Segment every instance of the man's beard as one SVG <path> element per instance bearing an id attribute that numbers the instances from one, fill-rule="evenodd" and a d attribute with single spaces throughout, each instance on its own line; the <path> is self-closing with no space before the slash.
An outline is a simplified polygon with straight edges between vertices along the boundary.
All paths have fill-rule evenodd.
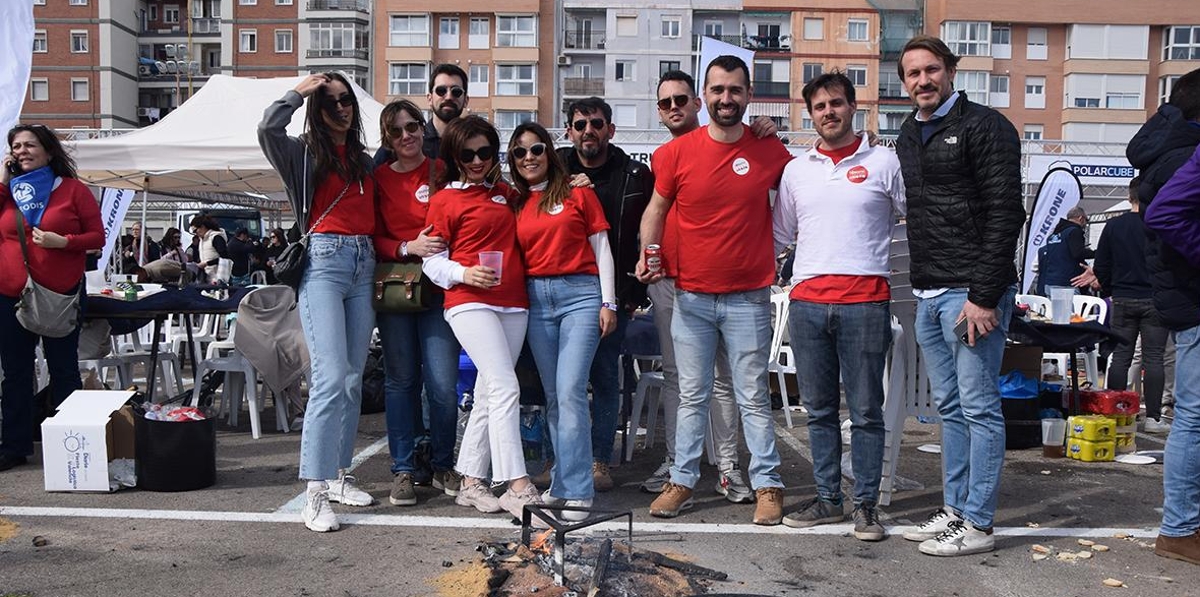
<path id="1" fill-rule="evenodd" d="M 443 122 L 449 122 L 457 118 L 462 114 L 463 108 L 457 104 L 452 102 L 445 102 L 435 110 L 435 116 Z"/>

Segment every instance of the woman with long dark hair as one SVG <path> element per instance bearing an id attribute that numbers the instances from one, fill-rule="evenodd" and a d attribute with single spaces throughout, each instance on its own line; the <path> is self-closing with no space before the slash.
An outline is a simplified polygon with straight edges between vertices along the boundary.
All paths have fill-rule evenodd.
<path id="1" fill-rule="evenodd" d="M 517 190 L 517 235 L 526 266 L 526 281 L 530 305 L 528 339 L 546 395 L 548 427 L 555 455 L 550 487 L 541 498 L 548 503 L 590 507 L 594 496 L 591 443 L 578 440 L 590 436 L 591 422 L 587 390 L 590 366 L 601 337 L 615 330 L 617 319 L 613 261 L 607 233 L 609 226 L 595 191 L 585 187 L 572 188 L 566 167 L 554 150 L 553 140 L 545 127 L 528 121 L 514 129 L 507 153 L 510 174 Z M 583 519 L 583 512 L 563 511 L 564 519 Z"/>
<path id="2" fill-rule="evenodd" d="M 374 498 L 354 485 L 354 478 L 345 474 L 351 464 L 360 411 L 362 377 L 375 320 L 370 296 L 374 265 L 375 195 L 371 158 L 366 154 L 360 114 L 353 86 L 342 74 L 332 72 L 310 75 L 266 110 L 258 131 L 260 147 L 284 181 L 298 224 L 310 232 L 307 265 L 298 289 L 300 314 L 311 360 L 310 387 L 301 440 L 300 478 L 308 481 L 303 519 L 309 529 L 323 533 L 340 528 L 330 501 L 355 506 L 370 506 Z M 305 133 L 300 138 L 288 137 L 286 130 L 294 112 L 307 102 Z"/>
<path id="3" fill-rule="evenodd" d="M 52 129 L 37 124 L 15 126 L 6 137 L 11 152 L 3 157 L 0 172 L 0 345 L 3 381 L 0 385 L 0 472 L 25 463 L 33 448 L 35 378 L 34 373 L 36 345 L 42 344 L 50 379 L 51 398 L 55 407 L 82 386 L 78 368 L 79 326 L 62 338 L 40 336 L 25 329 L 16 318 L 16 307 L 28 278 L 59 294 L 78 293 L 84 274 L 87 251 L 104 247 L 105 240 L 99 207 L 92 193 L 76 177 L 75 164 Z M 22 240 L 28 255 L 28 274 L 22 247 Z"/>
<path id="4" fill-rule="evenodd" d="M 446 289 L 445 318 L 478 370 L 474 406 L 461 445 L 456 468 L 464 477 L 455 503 L 487 513 L 505 510 L 519 518 L 525 504 L 541 504 L 541 498 L 527 475 L 520 436 L 519 405 L 520 389 L 514 368 L 525 337 L 529 305 L 526 292 L 524 270 L 516 238 L 516 219 L 512 204 L 514 197 L 511 187 L 500 181 L 499 138 L 494 126 L 479 117 L 471 116 L 453 121 L 443 133 L 440 156 L 447 167 L 439 180 L 445 187 L 431 198 L 427 222 L 432 228 L 428 234 L 445 239 L 448 249 L 426 258 L 422 267 L 432 281 Z M 508 489 L 498 500 L 489 489 L 486 479 L 508 483 Z"/>
<path id="5" fill-rule="evenodd" d="M 456 387 L 460 346 L 444 316 L 444 295 L 439 289 L 431 298 L 429 310 L 412 313 L 377 313 L 377 320 L 384 353 L 386 416 L 393 484 L 388 500 L 394 505 L 415 505 L 417 500 L 413 485 L 415 441 L 421 428 L 421 392 L 423 380 L 429 405 L 429 429 L 434 487 L 451 496 L 458 496 L 462 477 L 454 470 L 454 450 L 457 430 Z M 375 245 L 379 261 L 420 263 L 424 257 L 445 251 L 445 239 L 429 235 L 426 220 L 431 198 L 436 190 L 434 177 L 440 169 L 436 161 L 426 158 L 422 151 L 425 121 L 419 108 L 409 100 L 397 100 L 384 107 L 380 119 L 382 146 L 391 150 L 396 160 L 378 167 L 375 172 L 379 199 Z"/>

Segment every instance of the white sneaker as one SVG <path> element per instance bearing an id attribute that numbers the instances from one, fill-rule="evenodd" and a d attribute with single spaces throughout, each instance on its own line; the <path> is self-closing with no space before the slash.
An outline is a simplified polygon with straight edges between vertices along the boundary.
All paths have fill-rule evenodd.
<path id="1" fill-rule="evenodd" d="M 914 541 L 926 541 L 934 538 L 945 532 L 953 521 L 963 522 L 962 518 L 947 508 L 943 507 L 932 513 L 927 520 L 919 524 L 915 527 L 903 533 L 903 537 L 907 540 Z"/>
<path id="2" fill-rule="evenodd" d="M 1144 433 L 1157 434 L 1168 434 L 1172 426 L 1169 423 L 1160 419 L 1155 419 L 1147 417 L 1144 422 L 1143 429 Z"/>
<path id="3" fill-rule="evenodd" d="M 480 483 L 468 484 L 464 483 L 460 488 L 457 496 L 455 496 L 455 503 L 461 506 L 476 508 L 479 512 L 486 513 L 495 513 L 503 510 L 498 500 L 491 491 L 486 483 Z"/>
<path id="4" fill-rule="evenodd" d="M 511 486 L 500 496 L 499 501 L 500 506 L 507 511 L 514 517 L 518 519 L 522 518 L 524 504 L 537 505 L 542 504 L 542 499 L 535 486 L 531 484 L 521 491 L 514 491 Z"/>
<path id="5" fill-rule="evenodd" d="M 922 542 L 919 546 L 920 551 L 928 555 L 948 557 L 966 555 L 994 551 L 994 535 L 978 530 L 972 525 L 961 520 L 951 521 L 948 529 L 936 537 Z"/>
<path id="6" fill-rule="evenodd" d="M 329 501 L 351 506 L 370 506 L 375 502 L 372 496 L 354 485 L 355 477 L 340 471 L 338 480 L 327 480 Z"/>
<path id="7" fill-rule="evenodd" d="M 547 505 L 554 506 L 560 506 L 589 508 L 593 505 L 593 500 L 589 499 L 580 500 L 559 498 L 552 496 L 548 490 L 541 494 L 542 502 Z M 585 520 L 588 516 L 588 512 L 572 511 L 562 511 L 557 516 L 563 520 L 573 522 Z"/>
<path id="8" fill-rule="evenodd" d="M 736 463 L 726 463 L 721 465 L 718 480 L 715 486 L 715 493 L 725 496 L 726 500 L 733 503 L 750 503 L 755 501 L 755 494 L 746 484 Z"/>
<path id="9" fill-rule="evenodd" d="M 312 531 L 321 532 L 335 531 L 339 529 L 339 525 L 336 515 L 331 507 L 327 488 L 319 490 L 308 490 L 306 496 L 306 503 L 302 513 L 302 517 L 306 527 Z"/>

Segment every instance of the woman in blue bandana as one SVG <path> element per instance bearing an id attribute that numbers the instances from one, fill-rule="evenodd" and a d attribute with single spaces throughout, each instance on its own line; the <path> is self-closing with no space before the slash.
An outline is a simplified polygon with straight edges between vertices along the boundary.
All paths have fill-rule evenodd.
<path id="1" fill-rule="evenodd" d="M 15 317 L 15 306 L 29 276 L 48 289 L 65 294 L 79 292 L 88 250 L 101 249 L 105 240 L 99 207 L 92 193 L 76 178 L 75 165 L 52 130 L 42 125 L 18 125 L 7 133 L 10 152 L 3 156 L 0 171 L 0 360 L 4 376 L 0 389 L 0 416 L 0 471 L 24 464 L 33 450 L 35 376 L 35 347 L 41 341 L 50 378 L 51 397 L 55 407 L 82 385 L 78 371 L 78 328 L 63 338 L 42 337 L 25 330 Z M 19 234 L 24 236 L 28 255 L 28 275 L 24 262 Z"/>

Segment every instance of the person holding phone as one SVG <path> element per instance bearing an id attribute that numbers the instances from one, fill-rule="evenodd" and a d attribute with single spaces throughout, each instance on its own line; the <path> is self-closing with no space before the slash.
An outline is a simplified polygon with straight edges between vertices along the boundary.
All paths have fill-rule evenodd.
<path id="1" fill-rule="evenodd" d="M 78 369 L 79 326 L 62 338 L 43 337 L 26 330 L 16 319 L 16 308 L 28 278 L 61 295 L 81 292 L 87 251 L 103 248 L 105 239 L 99 207 L 91 192 L 77 179 L 75 165 L 52 129 L 39 124 L 14 126 L 6 135 L 10 152 L 2 157 L 3 167 L 0 176 L 0 361 L 4 373 L 0 388 L 0 472 L 26 463 L 34 447 L 35 348 L 41 342 L 50 379 L 51 406 L 57 406 L 82 385 Z M 24 253 L 28 253 L 28 270 Z"/>

